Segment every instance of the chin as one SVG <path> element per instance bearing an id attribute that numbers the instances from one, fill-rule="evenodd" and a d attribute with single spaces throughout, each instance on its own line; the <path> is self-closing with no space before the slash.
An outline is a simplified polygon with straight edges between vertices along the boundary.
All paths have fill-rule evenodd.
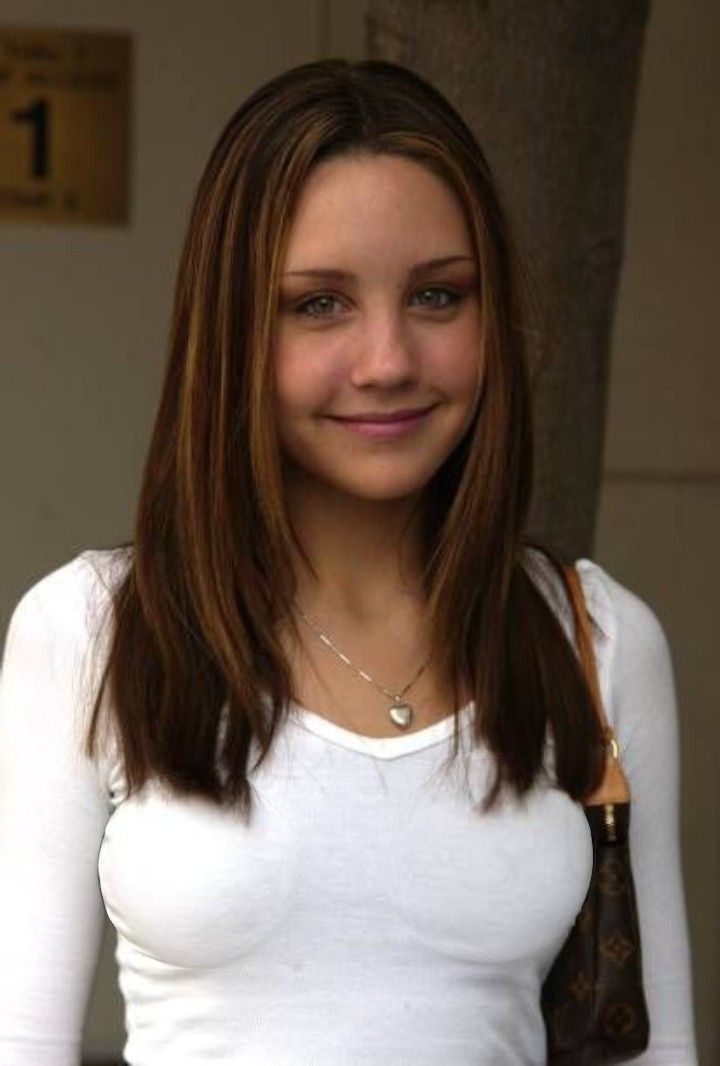
<path id="1" fill-rule="evenodd" d="M 362 444 L 352 453 L 328 446 L 318 450 L 316 441 L 309 442 L 294 441 L 292 450 L 286 449 L 285 457 L 291 479 L 299 490 L 302 486 L 313 491 L 341 494 L 364 500 L 381 502 L 411 497 L 422 492 L 462 439 L 472 418 L 470 414 L 462 425 L 458 420 L 450 431 L 427 439 L 417 451 L 392 445 L 384 451 L 370 448 L 363 454 Z"/>
<path id="2" fill-rule="evenodd" d="M 425 489 L 441 463 L 426 467 L 421 471 L 372 471 L 368 466 L 364 471 L 360 467 L 344 479 L 340 474 L 334 477 L 326 473 L 316 475 L 317 479 L 338 493 L 343 493 L 356 498 L 379 502 L 395 500 L 416 496 Z"/>

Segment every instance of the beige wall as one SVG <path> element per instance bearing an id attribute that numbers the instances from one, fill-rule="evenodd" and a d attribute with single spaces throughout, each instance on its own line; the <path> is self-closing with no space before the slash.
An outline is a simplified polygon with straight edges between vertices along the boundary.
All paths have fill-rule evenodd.
<path id="1" fill-rule="evenodd" d="M 0 247 L 0 311 L 3 333 L 0 366 L 0 452 L 4 492 L 0 533 L 0 639 L 3 643 L 10 610 L 22 592 L 35 580 L 85 548 L 104 546 L 131 535 L 139 478 L 158 395 L 175 272 L 191 200 L 204 163 L 225 121 L 251 91 L 282 69 L 329 54 L 360 55 L 363 5 L 325 0 L 267 0 L 263 3 L 211 0 L 195 3 L 68 0 L 1 0 L 0 22 L 9 25 L 120 29 L 135 34 L 133 165 L 131 171 L 131 222 L 125 229 L 3 226 Z M 114 931 L 108 922 L 86 1029 L 85 1052 L 98 1057 L 122 1051 L 124 1035 L 114 960 Z"/>
<path id="2" fill-rule="evenodd" d="M 3 505 L 0 526 L 0 626 L 3 638 L 10 608 L 30 582 L 82 549 L 130 536 L 140 470 L 157 399 L 176 267 L 190 203 L 204 163 L 227 118 L 251 90 L 285 68 L 327 53 L 327 48 L 360 42 L 362 8 L 351 4 L 340 21 L 330 0 L 269 0 L 265 3 L 213 0 L 184 4 L 120 0 L 105 5 L 88 0 L 0 0 L 0 20 L 3 24 L 122 29 L 135 34 L 133 165 L 131 171 L 131 223 L 126 227 L 40 227 L 3 225 L 0 249 L 2 356 L 0 363 L 0 454 L 2 458 Z"/>
<path id="3" fill-rule="evenodd" d="M 98 547 L 128 535 L 164 356 L 172 284 L 189 204 L 204 161 L 225 120 L 245 95 L 277 71 L 324 54 L 362 55 L 362 2 L 271 0 L 262 5 L 214 0 L 193 4 L 10 1 L 0 3 L 0 21 L 7 23 L 127 29 L 136 33 L 135 111 L 132 223 L 121 230 L 3 227 L 0 258 L 3 357 L 0 366 L 0 436 L 5 505 L 0 526 L 0 624 L 3 634 L 11 605 L 32 581 L 86 547 Z M 713 0 L 655 0 L 648 32 L 633 153 L 626 250 L 613 347 L 609 421 L 596 558 L 655 608 L 668 632 L 676 663 L 682 734 L 684 852 L 703 1066 L 720 1061 L 717 1009 L 720 989 L 720 931 L 716 911 L 720 890 L 720 850 L 718 838 L 720 726 L 716 715 L 712 608 L 720 592 L 713 551 L 720 529 L 720 427 L 716 404 L 720 375 L 710 318 L 713 236 L 717 230 L 718 142 L 711 120 L 720 94 L 714 54 L 720 25 Z M 123 1029 L 108 925 L 86 1032 L 87 1053 L 108 1054 L 122 1049 Z"/>
<path id="4" fill-rule="evenodd" d="M 720 518 L 720 372 L 715 314 L 711 312 L 711 293 L 717 289 L 720 167 L 717 113 L 720 91 L 717 45 L 720 40 L 720 8 L 714 0 L 654 0 L 647 34 L 631 163 L 625 253 L 614 331 L 604 472 L 595 555 L 598 561 L 654 608 L 666 630 L 673 654 L 681 729 L 682 842 L 695 980 L 696 1015 L 702 1066 L 720 1063 L 720 730 L 717 664 Z"/>

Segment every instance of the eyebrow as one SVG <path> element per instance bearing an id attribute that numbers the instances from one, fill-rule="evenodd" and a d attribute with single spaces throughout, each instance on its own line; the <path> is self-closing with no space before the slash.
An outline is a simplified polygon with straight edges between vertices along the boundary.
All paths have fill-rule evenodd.
<path id="1" fill-rule="evenodd" d="M 300 276 L 315 277 L 344 282 L 357 281 L 357 276 L 352 273 L 332 268 L 317 267 L 285 272 L 284 276 Z M 416 264 L 409 272 L 409 276 L 412 280 L 425 272 L 460 261 L 474 261 L 474 257 L 469 255 L 450 255 L 429 260 Z"/>

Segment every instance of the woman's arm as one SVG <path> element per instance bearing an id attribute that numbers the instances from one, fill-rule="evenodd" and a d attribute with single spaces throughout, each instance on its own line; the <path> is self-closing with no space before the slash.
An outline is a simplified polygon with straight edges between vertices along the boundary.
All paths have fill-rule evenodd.
<path id="1" fill-rule="evenodd" d="M 610 671 L 611 713 L 623 765 L 631 791 L 630 852 L 638 904 L 645 989 L 650 1019 L 650 1043 L 646 1052 L 632 1061 L 637 1066 L 697 1066 L 692 989 L 691 963 L 681 861 L 679 810 L 680 788 L 679 726 L 671 652 L 662 626 L 650 606 L 598 567 L 596 573 L 611 598 L 616 628 Z"/>
<path id="2" fill-rule="evenodd" d="M 83 718 L 80 712 L 81 659 L 87 643 L 84 591 L 89 569 L 77 559 L 40 580 L 17 604 L 8 628 L 0 677 L 0 1063 L 4 1066 L 75 1066 L 79 1063 L 84 1020 L 98 958 L 104 915 L 97 870 L 98 853 L 110 807 L 99 771 L 81 752 Z"/>

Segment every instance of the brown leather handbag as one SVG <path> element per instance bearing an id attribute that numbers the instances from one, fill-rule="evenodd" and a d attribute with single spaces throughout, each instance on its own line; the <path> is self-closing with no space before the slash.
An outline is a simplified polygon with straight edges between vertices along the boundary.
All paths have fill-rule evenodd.
<path id="1" fill-rule="evenodd" d="M 584 800 L 583 807 L 591 830 L 594 857 L 591 880 L 585 901 L 563 946 L 541 986 L 541 1005 L 547 1032 L 547 1063 L 551 1066 L 587 1066 L 628 1061 L 642 1053 L 648 1046 L 650 1026 L 643 986 L 640 928 L 629 850 L 630 788 L 618 758 L 618 746 L 603 709 L 586 604 L 580 579 L 574 566 L 564 567 L 572 590 L 572 604 L 579 654 L 607 742 L 605 775 L 599 788 Z"/>

